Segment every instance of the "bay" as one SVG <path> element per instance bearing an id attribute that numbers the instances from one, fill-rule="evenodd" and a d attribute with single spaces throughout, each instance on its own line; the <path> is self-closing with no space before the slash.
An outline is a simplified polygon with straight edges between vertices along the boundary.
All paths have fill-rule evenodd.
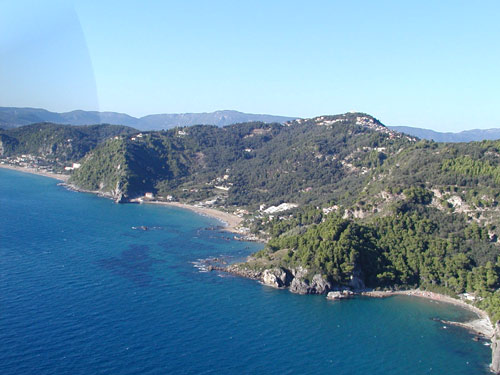
<path id="1" fill-rule="evenodd" d="M 381 299 L 358 298 L 350 301 L 328 301 L 322 296 L 301 296 L 261 285 L 253 281 L 213 272 L 202 272 L 195 266 L 199 259 L 221 255 L 236 261 L 261 248 L 261 244 L 233 241 L 228 233 L 209 229 L 219 225 L 219 221 L 176 208 L 141 205 L 119 205 L 96 196 L 68 191 L 52 179 L 0 169 L 0 374 L 6 374 L 318 374 L 488 374 L 490 348 L 472 340 L 473 336 L 464 330 L 443 325 L 432 319 L 467 320 L 472 314 L 455 306 L 403 296 Z M 149 230 L 132 229 L 147 226 Z"/>

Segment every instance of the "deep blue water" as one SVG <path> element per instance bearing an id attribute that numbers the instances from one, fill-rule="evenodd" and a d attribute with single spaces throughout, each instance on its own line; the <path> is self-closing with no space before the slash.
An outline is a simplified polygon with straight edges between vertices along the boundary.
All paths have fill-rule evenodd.
<path id="1" fill-rule="evenodd" d="M 473 341 L 470 334 L 458 328 L 445 328 L 431 318 L 466 319 L 470 313 L 449 305 L 406 297 L 383 299 L 361 298 L 349 301 L 328 302 L 323 296 L 301 296 L 263 286 L 253 281 L 215 273 L 201 273 L 192 263 L 201 258 L 223 255 L 238 259 L 257 249 L 262 245 L 228 240 L 229 234 L 205 229 L 218 225 L 217 221 L 178 209 L 144 205 L 116 205 L 109 200 L 66 190 L 51 179 L 0 169 L 0 375 L 35 374 L 307 374 L 486 374 L 490 355 L 489 347 Z M 155 228 L 148 231 L 131 229 L 142 225 Z"/>

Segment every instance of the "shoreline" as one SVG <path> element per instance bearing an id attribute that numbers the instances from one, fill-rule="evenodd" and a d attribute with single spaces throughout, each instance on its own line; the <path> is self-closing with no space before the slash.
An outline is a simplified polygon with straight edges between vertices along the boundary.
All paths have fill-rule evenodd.
<path id="1" fill-rule="evenodd" d="M 354 297 L 381 298 L 387 298 L 395 296 L 404 296 L 421 298 L 440 303 L 450 304 L 466 310 L 476 315 L 476 318 L 470 318 L 466 321 L 451 321 L 440 319 L 438 320 L 445 325 L 455 326 L 466 329 L 476 335 L 493 342 L 495 338 L 495 328 L 490 319 L 487 312 L 462 300 L 438 293 L 419 289 L 377 291 L 368 289 L 354 289 L 345 298 L 330 298 L 333 300 L 348 299 Z M 279 277 L 272 278 L 264 277 L 262 270 L 249 269 L 240 267 L 242 263 L 235 263 L 227 266 L 213 265 L 211 270 L 226 272 L 236 276 L 255 280 L 264 285 L 274 288 L 288 290 L 293 293 L 306 294 L 310 293 L 292 292 L 289 285 L 278 285 L 276 281 Z M 313 291 L 312 294 L 324 294 L 328 300 L 328 292 L 320 292 L 318 293 Z M 333 291 L 338 290 L 334 288 Z"/>
<path id="2" fill-rule="evenodd" d="M 378 291 L 360 292 L 359 295 L 374 298 L 385 298 L 399 295 L 422 298 L 437 302 L 441 302 L 454 305 L 460 307 L 476 314 L 477 318 L 465 322 L 445 321 L 441 321 L 444 323 L 464 328 L 492 340 L 494 333 L 494 328 L 490 320 L 488 315 L 485 311 L 463 301 L 449 296 L 433 292 L 417 289 L 411 289 L 413 290 L 395 291 Z"/>
<path id="3" fill-rule="evenodd" d="M 236 228 L 242 223 L 243 219 L 233 214 L 228 213 L 218 210 L 214 208 L 200 207 L 188 204 L 177 202 L 148 201 L 144 201 L 141 203 L 175 207 L 191 211 L 201 215 L 207 216 L 216 219 L 220 221 L 225 225 L 224 230 L 233 233 L 238 234 L 242 233 Z"/>
<path id="4" fill-rule="evenodd" d="M 404 296 L 423 298 L 435 302 L 441 302 L 457 306 L 467 310 L 475 314 L 478 318 L 462 322 L 439 320 L 442 324 L 447 325 L 463 328 L 477 335 L 474 339 L 479 342 L 480 336 L 490 341 L 494 357 L 497 343 L 495 336 L 495 329 L 486 312 L 462 300 L 438 293 L 417 289 L 409 289 L 411 290 L 391 291 L 365 291 L 359 290 L 354 293 L 359 296 L 373 298 L 384 298 L 401 295 Z M 238 228 L 243 220 L 241 217 L 213 208 L 202 207 L 178 202 L 167 202 L 151 200 L 145 200 L 140 203 L 160 205 L 180 208 L 219 220 L 226 226 L 222 230 L 237 234 L 242 234 Z M 24 173 L 32 174 L 50 178 L 63 182 L 62 185 L 80 192 L 87 192 L 103 196 L 97 192 L 78 189 L 66 184 L 70 176 L 56 173 L 38 170 L 37 168 L 15 166 L 7 164 L 0 164 L 0 168 L 8 169 Z M 213 269 L 233 273 L 225 267 L 223 269 L 214 267 Z M 236 275 L 259 280 L 259 277 L 246 276 L 236 273 Z"/>
<path id="5" fill-rule="evenodd" d="M 494 331 L 493 326 L 486 312 L 474 306 L 456 298 L 433 292 L 414 289 L 413 290 L 395 291 L 364 291 L 359 293 L 360 296 L 375 298 L 385 298 L 398 295 L 423 298 L 434 301 L 448 303 L 463 308 L 476 314 L 478 318 L 465 322 L 458 322 L 442 321 L 444 323 L 461 327 L 479 334 L 488 338 L 492 338 Z M 237 234 L 242 234 L 237 228 L 241 223 L 243 219 L 233 214 L 227 213 L 214 208 L 200 207 L 188 204 L 177 202 L 147 201 L 143 201 L 143 203 L 181 208 L 202 215 L 217 219 L 225 225 L 224 230 Z M 47 177 L 66 183 L 70 176 L 56 173 L 39 170 L 35 168 L 27 167 L 15 166 L 7 164 L 0 164 L 0 168 Z M 98 192 L 76 189 L 68 185 L 68 188 L 83 192 L 87 192 L 99 195 Z"/>
<path id="6" fill-rule="evenodd" d="M 176 202 L 148 201 L 144 201 L 141 203 L 169 206 L 184 209 L 219 220 L 225 225 L 224 230 L 237 234 L 242 234 L 237 228 L 241 223 L 243 219 L 233 214 L 228 213 L 212 208 L 200 207 L 188 204 Z M 61 174 L 39 170 L 35 168 L 27 167 L 15 166 L 8 164 L 0 164 L 0 168 L 2 168 L 51 178 L 65 183 L 64 185 L 69 189 L 73 191 L 89 193 L 108 198 L 108 196 L 97 191 L 84 190 L 71 185 L 66 184 L 70 176 L 68 175 Z"/>
<path id="7" fill-rule="evenodd" d="M 8 164 L 0 164 L 0 168 L 12 170 L 20 172 L 32 174 L 46 177 L 58 180 L 62 182 L 67 182 L 70 176 L 68 175 L 60 174 L 52 172 L 44 171 L 34 168 L 30 167 L 26 167 L 16 166 Z"/>
<path id="8" fill-rule="evenodd" d="M 369 289 L 354 289 L 348 296 L 343 298 L 348 299 L 354 297 L 381 298 L 387 298 L 395 296 L 404 296 L 421 298 L 436 302 L 440 302 L 456 306 L 471 312 L 477 317 L 461 322 L 455 321 L 439 320 L 442 324 L 455 326 L 467 329 L 477 335 L 489 340 L 493 341 L 495 337 L 495 328 L 490 319 L 487 312 L 462 300 L 438 293 L 419 289 L 376 291 Z M 306 294 L 310 293 L 291 292 L 289 284 L 281 285 L 277 284 L 277 279 L 282 283 L 286 282 L 278 277 L 264 277 L 264 271 L 241 267 L 242 263 L 235 263 L 222 267 L 218 265 L 214 265 L 212 269 L 232 274 L 236 276 L 255 280 L 264 285 L 279 289 L 284 289 L 293 293 Z M 326 294 L 328 300 L 328 292 L 314 292 L 313 290 L 312 294 Z M 333 291 L 338 290 L 334 288 Z"/>

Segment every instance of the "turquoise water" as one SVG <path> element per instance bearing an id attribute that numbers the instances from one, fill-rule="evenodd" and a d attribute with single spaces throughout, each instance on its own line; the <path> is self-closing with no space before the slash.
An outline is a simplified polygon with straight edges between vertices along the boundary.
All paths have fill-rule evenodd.
<path id="1" fill-rule="evenodd" d="M 395 297 L 383 300 L 363 298 L 347 301 L 328 302 L 323 296 L 301 296 L 263 286 L 253 281 L 215 273 L 202 273 L 192 264 L 201 258 L 223 255 L 239 260 L 262 245 L 229 240 L 227 233 L 206 229 L 218 225 L 218 221 L 178 209 L 143 205 L 116 205 L 109 200 L 66 190 L 51 179 L 0 169 L 0 373 L 4 375 L 35 374 L 396 374 L 488 374 L 489 347 L 473 341 L 469 332 L 453 327 L 446 329 L 431 318 L 466 319 L 470 313 L 449 305 L 406 297 Z M 142 225 L 152 227 L 147 231 L 131 229 Z"/>

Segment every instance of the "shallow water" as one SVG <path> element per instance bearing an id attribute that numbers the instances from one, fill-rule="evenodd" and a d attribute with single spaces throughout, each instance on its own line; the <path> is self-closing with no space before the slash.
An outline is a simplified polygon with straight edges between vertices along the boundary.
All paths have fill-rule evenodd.
<path id="1" fill-rule="evenodd" d="M 471 335 L 463 329 L 444 326 L 431 318 L 465 320 L 472 314 L 452 305 L 403 296 L 381 299 L 360 298 L 348 301 L 328 301 L 322 296 L 301 296 L 263 286 L 253 281 L 211 272 L 202 272 L 195 266 L 198 259 L 221 255 L 239 260 L 263 245 L 233 241 L 230 234 L 206 229 L 220 224 L 215 220 L 176 208 L 142 205 L 116 205 L 112 201 L 85 194 L 67 191 L 54 180 L 7 170 L 0 170 L 0 374 L 262 374 L 486 374 L 490 355 L 490 348 L 473 341 Z M 146 231 L 132 228 L 143 225 L 153 229 Z"/>

